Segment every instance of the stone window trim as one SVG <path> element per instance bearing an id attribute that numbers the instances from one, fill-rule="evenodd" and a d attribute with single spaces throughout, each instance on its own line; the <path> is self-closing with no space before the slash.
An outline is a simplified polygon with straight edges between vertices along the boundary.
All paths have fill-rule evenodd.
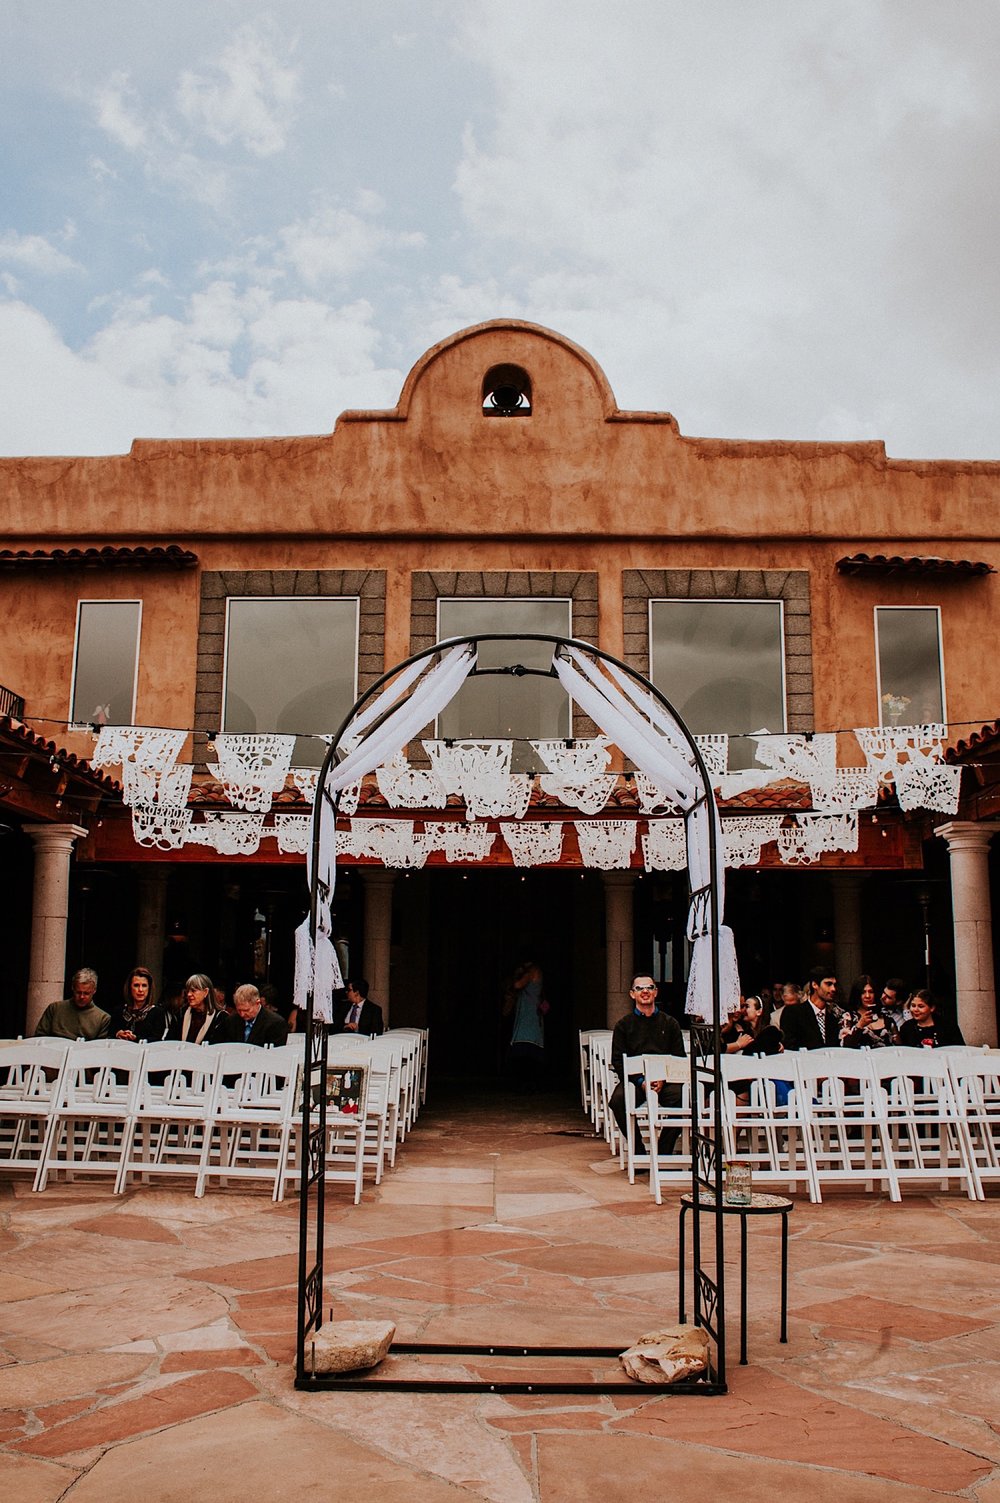
<path id="1" fill-rule="evenodd" d="M 650 666 L 650 601 L 655 600 L 779 600 L 783 602 L 786 721 L 788 733 L 806 733 L 815 730 L 812 657 L 810 579 L 807 570 L 713 569 L 647 569 L 623 571 L 624 660 L 648 677 Z"/>
<path id="2" fill-rule="evenodd" d="M 442 598 L 497 599 L 569 599 L 571 604 L 571 632 L 574 638 L 594 644 L 598 643 L 598 576 L 594 571 L 414 571 L 411 582 L 411 654 L 432 647 L 437 638 L 437 601 Z M 576 739 L 589 739 L 597 734 L 597 727 L 575 706 L 572 718 L 572 732 Z"/>
<path id="3" fill-rule="evenodd" d="M 384 632 L 386 576 L 383 570 L 221 570 L 202 573 L 195 704 L 196 764 L 205 763 L 206 733 L 221 730 L 223 707 L 223 674 L 228 599 L 249 597 L 356 598 L 359 606 L 357 683 L 360 694 L 384 673 Z"/>

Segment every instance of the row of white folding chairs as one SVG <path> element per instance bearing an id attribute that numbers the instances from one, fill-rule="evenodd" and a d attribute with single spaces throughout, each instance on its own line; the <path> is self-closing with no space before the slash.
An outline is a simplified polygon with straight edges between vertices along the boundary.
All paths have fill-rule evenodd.
<path id="1" fill-rule="evenodd" d="M 281 1199 L 294 1170 L 291 1151 L 301 1050 L 294 1045 L 264 1050 L 241 1043 L 206 1048 L 192 1043 L 137 1044 L 118 1040 L 75 1043 L 35 1039 L 12 1044 L 0 1053 L 0 1165 L 34 1172 L 33 1188 L 43 1190 L 51 1173 L 103 1173 L 114 1176 L 114 1193 L 122 1193 L 131 1178 L 165 1174 L 190 1176 L 200 1197 L 210 1179 L 263 1179 L 271 1184 L 273 1199 Z"/>
<path id="2" fill-rule="evenodd" d="M 304 1039 L 294 1036 L 279 1049 L 236 1044 L 206 1048 L 193 1044 L 140 1044 L 115 1040 L 78 1043 L 46 1038 L 10 1042 L 0 1054 L 0 1165 L 33 1170 L 37 1190 L 43 1188 L 51 1171 L 115 1172 L 115 1191 L 124 1189 L 131 1175 L 193 1174 L 199 1196 L 210 1178 L 271 1178 L 276 1200 L 295 1176 L 298 1099 L 296 1087 L 302 1066 Z M 394 1030 L 377 1041 L 339 1035 L 337 1053 L 347 1059 L 363 1054 L 368 1064 L 368 1090 L 363 1123 L 351 1114 L 330 1112 L 327 1142 L 328 1176 L 351 1181 L 358 1202 L 366 1169 L 380 1182 L 386 1154 L 394 1164 L 396 1144 L 414 1121 L 426 1083 L 427 1031 Z"/>
<path id="3" fill-rule="evenodd" d="M 363 1112 L 346 1114 L 327 1106 L 326 1178 L 331 1179 L 353 1182 L 356 1202 L 360 1199 L 363 1180 L 367 1173 L 379 1185 L 387 1162 L 390 1169 L 395 1166 L 397 1148 L 415 1121 L 426 1092 L 428 1030 L 403 1028 L 392 1029 L 374 1038 L 349 1032 L 330 1035 L 327 1044 L 328 1069 L 353 1063 L 367 1070 Z"/>
<path id="4" fill-rule="evenodd" d="M 1000 1061 L 973 1050 L 926 1050 L 900 1047 L 866 1051 L 833 1048 L 756 1058 L 728 1055 L 722 1060 L 724 1156 L 748 1161 L 758 1177 L 805 1187 L 814 1203 L 821 1200 L 823 1184 L 884 1185 L 892 1201 L 900 1201 L 903 1187 L 913 1182 L 936 1183 L 943 1189 L 956 1182 L 971 1199 L 984 1198 L 984 1182 L 1000 1178 Z"/>
<path id="5" fill-rule="evenodd" d="M 901 1199 L 901 1186 L 912 1181 L 958 1182 L 971 1198 L 982 1197 L 984 1183 L 1000 1178 L 1000 1056 L 973 1049 L 925 1050 L 900 1048 L 880 1051 L 829 1049 L 758 1058 L 738 1054 L 722 1056 L 724 1157 L 748 1160 L 760 1178 L 804 1185 L 813 1201 L 820 1201 L 822 1183 L 884 1183 L 892 1199 Z M 665 1181 L 685 1183 L 690 1171 L 688 1132 L 690 1117 L 688 1064 L 672 1057 L 651 1056 L 626 1060 L 624 1094 L 629 1133 L 621 1135 L 607 1105 L 618 1078 L 610 1067 L 610 1032 L 592 1031 L 587 1039 L 590 1118 L 633 1181 L 636 1169 L 649 1169 L 651 1193 L 660 1204 Z M 630 1078 L 641 1076 L 647 1082 L 670 1079 L 681 1086 L 681 1105 L 667 1108 L 648 1087 L 637 1097 Z M 675 1151 L 663 1155 L 656 1146 L 662 1130 L 680 1130 Z M 712 1127 L 711 1099 L 703 1093 L 698 1107 L 701 1124 Z M 745 1080 L 747 1088 L 737 1094 L 729 1085 Z"/>

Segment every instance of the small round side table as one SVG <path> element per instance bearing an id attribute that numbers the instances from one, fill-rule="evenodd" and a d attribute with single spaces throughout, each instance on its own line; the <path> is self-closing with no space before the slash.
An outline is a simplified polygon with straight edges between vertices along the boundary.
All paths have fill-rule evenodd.
<path id="1" fill-rule="evenodd" d="M 747 1364 L 747 1290 L 748 1244 L 747 1223 L 750 1216 L 781 1215 L 781 1285 L 780 1342 L 787 1343 L 788 1218 L 794 1203 L 785 1197 L 767 1193 L 752 1193 L 749 1204 L 721 1202 L 722 1216 L 740 1216 L 741 1337 L 740 1344 L 740 1365 Z M 694 1194 L 688 1192 L 681 1195 L 679 1219 L 679 1322 L 686 1323 L 685 1298 L 685 1217 L 696 1205 Z M 715 1214 L 718 1208 L 714 1197 L 704 1193 L 697 1198 L 700 1212 Z"/>

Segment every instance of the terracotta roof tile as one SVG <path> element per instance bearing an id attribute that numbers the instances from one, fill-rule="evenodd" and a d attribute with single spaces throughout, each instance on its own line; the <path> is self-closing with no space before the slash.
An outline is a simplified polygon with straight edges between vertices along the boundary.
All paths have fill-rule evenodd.
<path id="1" fill-rule="evenodd" d="M 112 778 L 93 766 L 87 759 L 80 757 L 33 731 L 21 721 L 3 715 L 0 719 L 0 739 L 8 744 L 45 758 L 54 758 L 65 769 L 108 792 L 117 795 L 121 792 L 120 785 Z"/>
<path id="2" fill-rule="evenodd" d="M 975 755 L 981 755 L 985 753 L 994 753 L 1000 750 L 1000 720 L 984 725 L 977 731 L 972 732 L 965 738 L 959 740 L 952 746 L 945 749 L 944 756 L 946 763 L 961 763 L 969 760 Z"/>
<path id="3" fill-rule="evenodd" d="M 78 548 L 43 550 L 0 550 L 0 569 L 9 571 L 24 568 L 88 568 L 153 567 L 190 568 L 198 563 L 198 555 L 176 545 L 144 547 L 108 546 L 98 548 Z"/>
<path id="4" fill-rule="evenodd" d="M 873 574 L 882 576 L 894 574 L 927 574 L 961 576 L 980 576 L 995 572 L 992 566 L 985 562 L 962 559 L 955 560 L 934 556 L 888 556 L 883 554 L 871 555 L 859 553 L 838 559 L 836 566 L 838 572 L 848 575 Z"/>

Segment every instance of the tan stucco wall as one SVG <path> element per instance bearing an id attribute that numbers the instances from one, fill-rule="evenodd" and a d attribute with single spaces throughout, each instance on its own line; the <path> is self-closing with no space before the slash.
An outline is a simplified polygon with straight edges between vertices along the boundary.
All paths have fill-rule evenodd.
<path id="1" fill-rule="evenodd" d="M 344 413 L 330 436 L 263 441 L 137 442 L 126 457 L 0 460 L 0 500 L 7 548 L 175 542 L 198 553 L 201 569 L 377 568 L 386 571 L 386 662 L 395 662 L 410 650 L 410 574 L 414 569 L 581 570 L 599 575 L 600 646 L 622 652 L 622 570 L 683 568 L 807 570 L 810 574 L 816 729 L 877 722 L 873 606 L 922 603 L 942 607 L 948 715 L 953 724 L 997 713 L 1000 673 L 984 644 L 997 602 L 997 579 L 844 579 L 833 566 L 845 552 L 902 552 L 982 559 L 1000 569 L 1000 464 L 904 463 L 887 460 L 879 444 L 766 444 L 682 437 L 667 414 L 622 414 L 593 358 L 550 332 L 515 323 L 466 330 L 426 354 L 407 379 L 397 409 L 385 414 Z M 137 720 L 190 726 L 194 712 L 194 670 L 199 608 L 198 570 L 14 572 L 0 578 L 5 610 L 3 681 L 28 696 L 30 716 L 67 716 L 77 600 L 143 597 Z M 519 363 L 532 376 L 533 412 L 529 418 L 485 418 L 481 411 L 482 375 L 496 363 Z M 88 738 L 70 739 L 70 748 L 86 753 Z"/>

